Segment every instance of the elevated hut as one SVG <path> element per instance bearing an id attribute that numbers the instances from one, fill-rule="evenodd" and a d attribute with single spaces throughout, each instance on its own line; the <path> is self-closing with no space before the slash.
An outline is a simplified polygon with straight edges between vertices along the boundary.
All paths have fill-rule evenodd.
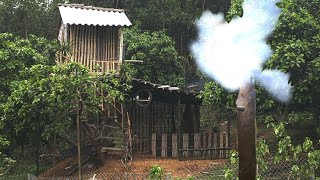
<path id="1" fill-rule="evenodd" d="M 140 79 L 132 79 L 131 103 L 125 105 L 121 104 L 113 117 L 114 118 L 107 117 L 105 122 L 110 123 L 106 127 L 122 118 L 122 130 L 116 130 L 117 134 L 122 133 L 123 136 L 116 138 L 111 136 L 110 130 L 104 129 L 100 138 L 111 140 L 125 141 L 126 152 L 149 153 L 156 157 L 190 157 L 190 155 L 199 158 L 220 158 L 227 157 L 228 138 L 224 133 L 208 132 L 200 132 L 200 108 L 202 101 L 196 98 L 197 92 L 191 89 L 187 91 L 179 88 L 166 85 L 157 84 Z M 125 14 L 124 10 L 86 6 L 77 4 L 61 4 L 59 7 L 62 21 L 59 36 L 59 40 L 66 51 L 61 51 L 57 58 L 60 63 L 64 63 L 72 61 L 78 62 L 88 67 L 94 72 L 106 72 L 112 70 L 118 70 L 123 61 L 123 38 L 122 27 L 131 25 L 131 23 Z M 118 148 L 110 147 L 103 147 L 102 151 L 118 150 Z M 123 121 L 126 117 L 127 122 Z"/>
<path id="2" fill-rule="evenodd" d="M 81 4 L 61 4 L 59 7 L 62 21 L 59 33 L 59 40 L 66 51 L 60 53 L 57 58 L 60 63 L 73 61 L 78 62 L 90 68 L 91 71 L 102 72 L 106 72 L 110 70 L 118 70 L 123 58 L 123 35 L 121 27 L 131 25 L 131 23 L 125 14 L 123 9 L 101 8 L 99 7 L 85 6 Z"/>

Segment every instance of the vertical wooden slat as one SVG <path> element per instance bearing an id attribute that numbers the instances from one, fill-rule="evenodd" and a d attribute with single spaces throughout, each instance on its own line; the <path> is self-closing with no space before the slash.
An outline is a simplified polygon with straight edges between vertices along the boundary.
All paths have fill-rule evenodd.
<path id="1" fill-rule="evenodd" d="M 152 133 L 152 138 L 151 145 L 152 147 L 151 146 L 152 156 L 155 157 L 156 157 L 156 133 Z"/>
<path id="2" fill-rule="evenodd" d="M 97 48 L 96 60 L 98 61 L 102 60 L 100 58 L 100 38 L 101 40 L 100 35 L 100 28 L 98 25 L 97 30 L 97 35 L 96 33 L 97 38 L 96 36 L 97 40 L 96 38 L 97 43 L 96 41 L 97 45 L 96 50 Z"/>
<path id="3" fill-rule="evenodd" d="M 178 157 L 178 147 L 177 134 L 172 134 L 172 157 Z"/>
<path id="4" fill-rule="evenodd" d="M 207 134 L 206 133 L 202 133 L 202 138 L 203 136 L 202 140 L 202 144 L 201 148 L 204 149 L 207 147 L 207 135 L 206 137 Z M 206 153 L 207 152 L 203 151 L 203 159 L 204 157 Z"/>
<path id="5" fill-rule="evenodd" d="M 96 61 L 97 59 L 96 54 L 97 56 L 97 26 L 94 26 L 94 32 L 93 47 L 93 61 Z M 93 67 L 91 68 L 95 68 L 96 64 L 97 63 L 93 63 L 92 65 Z"/>
<path id="6" fill-rule="evenodd" d="M 118 54 L 119 58 L 118 57 L 119 60 L 119 64 L 121 64 L 124 59 L 123 58 L 123 32 L 121 28 L 120 27 L 118 33 L 119 31 L 119 56 Z"/>
<path id="7" fill-rule="evenodd" d="M 208 149 L 211 149 L 212 147 L 212 132 L 210 131 L 207 132 L 208 136 L 208 144 L 207 145 Z M 209 156 L 211 155 L 211 151 L 210 150 L 207 152 Z"/>
<path id="8" fill-rule="evenodd" d="M 217 138 L 218 134 L 216 133 L 214 133 L 213 142 L 213 148 L 216 149 L 218 145 L 217 144 L 217 140 L 218 136 Z M 218 158 L 218 154 L 217 150 L 214 150 L 213 152 L 213 156 L 214 158 Z"/>
<path id="9" fill-rule="evenodd" d="M 73 28 L 72 27 L 74 26 L 70 25 L 69 28 L 69 42 L 68 40 L 69 50 L 68 50 L 71 54 L 72 55 L 68 58 L 72 58 L 73 54 L 73 42 L 72 44 L 73 40 Z M 65 63 L 69 62 L 71 60 L 66 58 L 65 59 Z"/>
<path id="10" fill-rule="evenodd" d="M 83 54 L 83 66 L 84 64 L 87 68 L 87 54 L 88 40 L 87 35 L 88 37 L 88 26 L 84 26 L 84 37 L 83 41 L 84 45 Z"/>
<path id="11" fill-rule="evenodd" d="M 112 64 L 111 69 L 114 70 L 113 62 L 114 60 L 114 29 L 112 26 L 111 37 L 111 62 L 112 60 L 111 66 Z"/>
<path id="12" fill-rule="evenodd" d="M 219 148 L 223 148 L 224 147 L 223 144 L 223 133 L 219 133 L 220 140 L 219 141 Z M 220 149 L 220 153 L 219 157 L 222 158 L 223 158 L 223 152 L 225 151 L 221 150 Z"/>
<path id="13" fill-rule="evenodd" d="M 76 62 L 81 63 L 81 51 L 82 41 L 81 34 L 82 36 L 82 31 L 81 27 L 83 27 L 79 25 L 78 30 L 78 45 L 79 43 L 78 48 L 78 57 Z"/>
<path id="14" fill-rule="evenodd" d="M 86 37 L 87 41 L 86 58 L 86 67 L 90 67 L 90 55 L 91 43 L 90 30 L 90 26 L 88 26 L 87 29 L 87 33 Z"/>
<path id="15" fill-rule="evenodd" d="M 109 34 L 111 29 L 109 26 L 106 33 L 106 39 L 107 43 L 106 48 L 107 55 L 106 56 L 106 61 L 109 61 L 110 57 L 110 35 Z"/>
<path id="16" fill-rule="evenodd" d="M 161 147 L 161 157 L 167 157 L 167 135 L 165 132 L 163 135 L 162 133 L 162 137 L 161 140 L 162 138 Z"/>
<path id="17" fill-rule="evenodd" d="M 74 31 L 75 32 L 74 35 L 75 38 L 74 39 L 75 52 L 73 58 L 74 56 L 73 61 L 76 61 L 78 57 L 78 37 L 79 39 L 78 30 L 78 26 L 77 25 L 73 25 L 75 26 Z"/>
<path id="18" fill-rule="evenodd" d="M 183 149 L 189 149 L 189 134 L 187 133 L 183 133 Z M 184 151 L 183 154 L 184 156 L 188 157 L 189 155 L 188 151 Z"/>
<path id="19" fill-rule="evenodd" d="M 88 57 L 88 67 L 90 70 L 91 72 L 92 70 L 92 46 L 93 48 L 92 43 L 92 26 L 89 26 L 89 42 Z"/>
<path id="20" fill-rule="evenodd" d="M 99 60 L 104 61 L 105 59 L 105 34 L 106 30 L 105 32 L 106 27 L 104 26 L 102 27 L 101 28 L 101 38 L 100 36 L 101 42 L 101 59 Z"/>
<path id="21" fill-rule="evenodd" d="M 108 54 L 107 50 L 108 44 L 108 35 L 109 27 L 108 27 L 104 30 L 106 30 L 105 33 L 105 37 L 104 41 L 105 45 L 104 49 L 105 49 L 104 61 L 106 64 L 107 72 L 108 70 Z"/>
<path id="22" fill-rule="evenodd" d="M 201 140 L 200 133 L 195 133 L 194 136 L 194 149 L 201 149 Z M 195 151 L 195 154 L 196 156 L 200 154 L 200 151 Z"/>
<path id="23" fill-rule="evenodd" d="M 80 56 L 81 54 L 80 58 L 80 62 L 79 63 L 83 65 L 84 65 L 84 49 L 85 43 L 84 39 L 85 35 L 85 27 L 87 26 L 81 26 L 81 45 Z"/>
<path id="24" fill-rule="evenodd" d="M 224 133 L 224 138 L 225 136 L 224 140 L 225 138 L 225 148 L 228 148 L 229 146 L 228 141 L 228 137 L 226 133 Z M 226 159 L 229 155 L 228 152 L 230 151 L 226 149 L 225 152 L 225 157 Z"/>

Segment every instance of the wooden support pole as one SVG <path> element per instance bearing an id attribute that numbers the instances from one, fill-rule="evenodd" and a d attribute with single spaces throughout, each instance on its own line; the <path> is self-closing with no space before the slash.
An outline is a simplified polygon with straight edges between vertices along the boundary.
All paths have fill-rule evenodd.
<path id="1" fill-rule="evenodd" d="M 161 141 L 162 139 L 161 148 L 161 157 L 167 157 L 167 134 L 166 133 L 162 134 L 162 136 Z"/>
<path id="2" fill-rule="evenodd" d="M 152 152 L 152 156 L 155 157 L 156 157 L 156 139 L 157 141 L 156 137 L 156 133 L 153 133 L 152 136 L 152 143 L 151 141 L 152 145 L 150 146 L 152 146 L 151 150 Z"/>
<path id="3" fill-rule="evenodd" d="M 238 126 L 238 139 L 239 161 L 239 180 L 250 179 L 256 179 L 257 166 L 256 165 L 256 115 L 255 92 L 255 88 L 253 82 L 249 82 L 240 88 L 240 89 L 237 101 L 238 117 L 237 128 Z"/>
<path id="4" fill-rule="evenodd" d="M 172 134 L 172 157 L 178 157 L 178 138 L 177 134 Z"/>
<path id="5" fill-rule="evenodd" d="M 81 165 L 81 146 L 80 131 L 80 104 L 78 103 L 77 111 L 76 113 L 77 133 L 77 143 L 78 159 L 78 172 L 79 180 L 83 179 L 82 178 Z"/>

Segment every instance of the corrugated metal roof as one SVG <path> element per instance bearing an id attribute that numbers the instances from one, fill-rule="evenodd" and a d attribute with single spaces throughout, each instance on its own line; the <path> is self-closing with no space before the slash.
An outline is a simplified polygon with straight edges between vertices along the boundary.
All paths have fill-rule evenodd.
<path id="1" fill-rule="evenodd" d="M 131 24 L 130 20 L 127 17 L 124 12 L 124 10 L 120 9 L 103 8 L 87 6 L 76 4 L 78 5 L 72 4 L 62 4 L 60 5 L 59 6 L 59 10 L 64 24 L 86 25 L 92 25 L 97 26 L 95 25 L 104 26 L 130 26 Z"/>

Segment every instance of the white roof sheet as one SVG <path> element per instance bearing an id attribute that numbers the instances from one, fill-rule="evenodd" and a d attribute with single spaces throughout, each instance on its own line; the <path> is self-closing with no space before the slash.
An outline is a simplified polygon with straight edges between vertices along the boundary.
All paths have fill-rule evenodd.
<path id="1" fill-rule="evenodd" d="M 97 26 L 95 25 L 104 26 L 130 26 L 131 24 L 130 20 L 128 19 L 123 10 L 119 9 L 115 9 L 101 8 L 88 6 L 78 5 L 70 5 L 64 4 L 59 6 L 59 10 L 64 24 L 87 25 L 92 25 Z"/>

